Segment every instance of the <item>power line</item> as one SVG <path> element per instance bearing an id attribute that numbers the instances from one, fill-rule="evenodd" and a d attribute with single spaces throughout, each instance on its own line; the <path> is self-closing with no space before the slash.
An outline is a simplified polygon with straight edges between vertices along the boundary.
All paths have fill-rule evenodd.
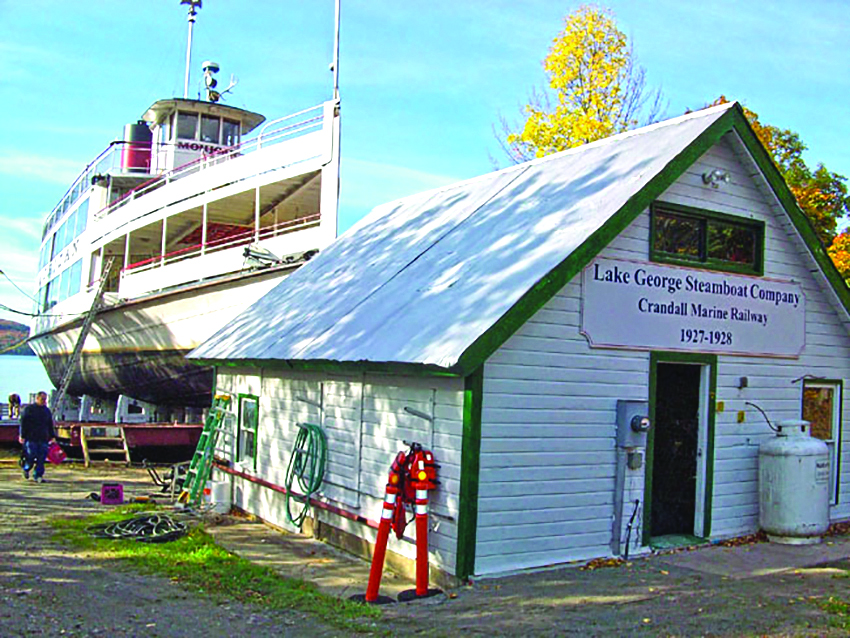
<path id="1" fill-rule="evenodd" d="M 36 299 L 27 293 L 10 278 L 7 273 L 0 268 L 0 273 L 20 292 L 33 301 L 36 301 Z"/>
<path id="2" fill-rule="evenodd" d="M 56 314 L 33 313 L 17 310 L 9 307 L 4 304 L 0 304 L 0 310 L 4 310 L 16 314 L 31 317 L 79 317 L 87 313 L 65 314 L 62 313 Z"/>

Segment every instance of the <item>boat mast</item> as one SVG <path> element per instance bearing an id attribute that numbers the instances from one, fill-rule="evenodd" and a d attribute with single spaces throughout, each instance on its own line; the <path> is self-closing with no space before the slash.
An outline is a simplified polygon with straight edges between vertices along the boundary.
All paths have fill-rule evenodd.
<path id="1" fill-rule="evenodd" d="M 339 101 L 339 52 L 340 30 L 340 0 L 335 0 L 335 31 L 334 50 L 332 68 L 334 75 L 334 80 L 333 97 L 335 101 Z"/>
<path id="2" fill-rule="evenodd" d="M 188 93 L 190 73 L 191 54 L 193 27 L 197 10 L 202 7 L 202 0 L 181 0 L 180 5 L 189 5 L 188 16 L 188 36 L 186 56 L 185 76 L 184 85 L 184 99 L 188 99 Z"/>

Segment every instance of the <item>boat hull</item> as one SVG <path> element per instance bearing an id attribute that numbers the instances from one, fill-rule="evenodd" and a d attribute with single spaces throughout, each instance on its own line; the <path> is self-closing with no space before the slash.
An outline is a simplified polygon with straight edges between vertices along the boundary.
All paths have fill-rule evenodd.
<path id="1" fill-rule="evenodd" d="M 72 377 L 67 393 L 73 396 L 87 395 L 112 400 L 123 394 L 140 400 L 162 405 L 176 405 L 194 407 L 204 407 L 210 405 L 213 376 L 212 368 L 191 364 L 185 357 L 192 348 L 167 351 L 161 350 L 100 353 L 84 353 Z M 45 369 L 54 386 L 58 386 L 71 357 L 70 352 L 40 357 Z"/>
<path id="2" fill-rule="evenodd" d="M 195 284 L 114 305 L 98 312 L 85 342 L 80 360 L 74 367 L 68 391 L 72 395 L 114 399 L 121 394 L 158 405 L 204 407 L 210 404 L 213 379 L 212 368 L 189 362 L 184 356 L 295 270 L 294 265 L 265 269 Z M 78 319 L 30 338 L 30 344 L 43 363 L 50 379 L 57 388 L 69 363 L 82 326 L 82 320 Z"/>

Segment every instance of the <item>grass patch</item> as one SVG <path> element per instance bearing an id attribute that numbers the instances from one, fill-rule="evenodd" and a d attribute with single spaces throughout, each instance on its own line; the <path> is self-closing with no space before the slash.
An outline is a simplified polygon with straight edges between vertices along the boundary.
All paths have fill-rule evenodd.
<path id="1" fill-rule="evenodd" d="M 123 520 L 137 513 L 156 509 L 150 505 L 132 504 L 83 518 L 54 518 L 49 521 L 55 530 L 55 538 L 74 547 L 92 552 L 104 558 L 120 559 L 143 572 L 164 576 L 194 592 L 202 593 L 217 601 L 234 600 L 276 610 L 295 610 L 306 612 L 335 627 L 366 633 L 380 632 L 370 621 L 381 618 L 381 611 L 373 606 L 336 598 L 320 592 L 313 584 L 303 580 L 284 577 L 270 569 L 241 558 L 223 549 L 200 527 L 193 528 L 186 536 L 167 543 L 145 543 L 123 539 L 111 540 L 94 538 L 85 530 L 92 525 Z"/>
<path id="2" fill-rule="evenodd" d="M 850 603 L 835 597 L 831 596 L 825 601 L 820 603 L 820 607 L 830 615 L 830 625 L 845 630 L 850 630 Z"/>

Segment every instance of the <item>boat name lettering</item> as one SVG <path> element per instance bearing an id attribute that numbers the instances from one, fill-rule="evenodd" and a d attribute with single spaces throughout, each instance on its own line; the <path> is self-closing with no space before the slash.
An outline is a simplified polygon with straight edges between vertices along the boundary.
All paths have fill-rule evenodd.
<path id="1" fill-rule="evenodd" d="M 210 154 L 214 154 L 226 152 L 227 148 L 225 146 L 224 148 L 209 144 L 203 144 L 196 142 L 190 142 L 180 141 L 176 144 L 178 149 L 196 151 L 202 151 Z"/>

